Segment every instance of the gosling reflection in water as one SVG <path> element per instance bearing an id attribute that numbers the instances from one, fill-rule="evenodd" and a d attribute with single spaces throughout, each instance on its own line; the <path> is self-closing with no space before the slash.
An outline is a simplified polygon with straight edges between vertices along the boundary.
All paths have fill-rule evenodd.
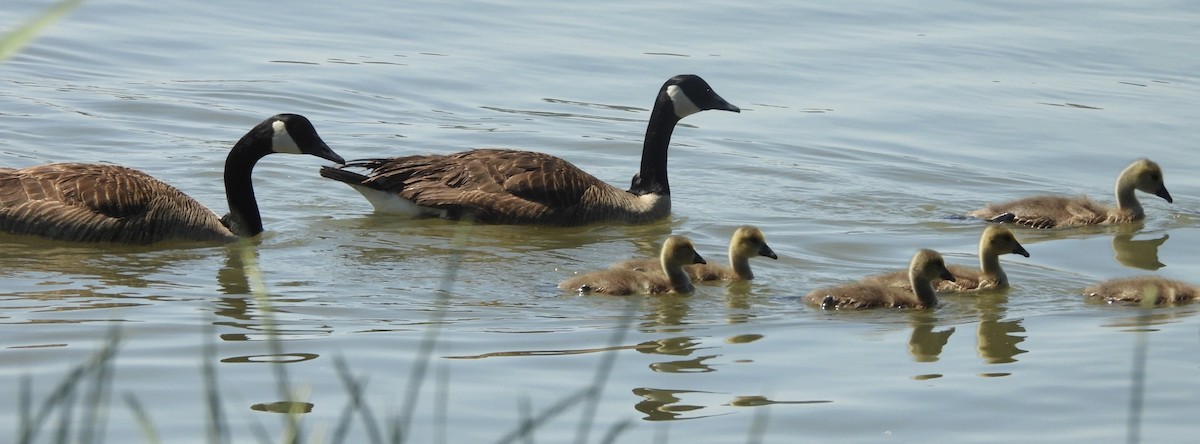
<path id="1" fill-rule="evenodd" d="M 1124 266 L 1148 270 L 1156 270 L 1165 266 L 1158 258 L 1158 249 L 1170 236 L 1164 233 L 1160 238 L 1151 239 L 1133 240 L 1133 233 L 1121 233 L 1115 235 L 1112 241 L 1112 246 L 1116 260 Z"/>
<path id="2" fill-rule="evenodd" d="M 908 345 L 911 357 L 917 362 L 934 362 L 938 360 L 939 356 L 955 329 L 951 327 L 940 331 L 934 331 L 937 323 L 937 318 L 927 313 L 914 313 L 909 323 L 913 328 Z"/>
<path id="3" fill-rule="evenodd" d="M 728 414 L 733 413 L 721 410 L 709 410 L 704 414 L 699 414 L 700 410 L 722 407 L 738 408 L 759 407 L 780 404 L 820 404 L 833 402 L 828 400 L 784 401 L 776 401 L 760 395 L 740 396 L 733 396 L 730 400 L 728 395 L 710 392 L 687 390 L 674 390 L 641 387 L 633 389 L 633 394 L 643 399 L 634 405 L 634 409 L 647 415 L 642 419 L 649 421 L 660 421 L 694 419 Z M 684 396 L 697 398 L 716 397 L 724 398 L 729 400 L 705 405 L 701 403 L 683 403 Z"/>

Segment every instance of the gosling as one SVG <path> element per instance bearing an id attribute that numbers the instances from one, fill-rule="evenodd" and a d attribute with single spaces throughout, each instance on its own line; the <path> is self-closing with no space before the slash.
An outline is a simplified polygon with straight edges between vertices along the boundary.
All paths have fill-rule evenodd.
<path id="1" fill-rule="evenodd" d="M 1171 203 L 1173 200 L 1164 184 L 1161 168 L 1155 163 L 1147 159 L 1139 159 L 1127 167 L 1118 177 L 1115 188 L 1117 207 L 1113 208 L 1095 202 L 1087 197 L 1037 196 L 1020 199 L 1000 204 L 988 204 L 985 208 L 971 212 L 969 216 L 992 222 L 1009 223 L 1040 229 L 1077 226 L 1126 223 L 1143 220 L 1145 216 L 1144 210 L 1135 194 L 1135 190 L 1153 194 Z"/>
<path id="2" fill-rule="evenodd" d="M 734 231 L 728 249 L 729 267 L 718 264 L 694 264 L 685 266 L 684 270 L 693 282 L 728 281 L 735 281 L 752 280 L 754 276 L 748 259 L 758 256 L 766 257 L 777 260 L 778 256 L 767 243 L 761 230 L 753 226 L 741 226 Z M 657 259 L 628 259 L 613 265 L 611 269 L 625 269 L 641 271 L 657 271 L 660 266 Z"/>
<path id="3" fill-rule="evenodd" d="M 598 271 L 574 277 L 561 282 L 558 287 L 563 290 L 573 290 L 582 293 L 597 293 L 611 295 L 620 295 L 643 294 L 653 295 L 670 293 L 687 294 L 694 291 L 694 287 L 683 266 L 693 264 L 706 264 L 705 260 L 696 252 L 690 240 L 682 236 L 668 236 L 662 247 L 660 257 L 660 269 L 654 272 L 641 271 L 630 269 L 612 269 Z"/>
<path id="4" fill-rule="evenodd" d="M 957 265 L 947 266 L 956 279 L 954 281 L 935 279 L 932 284 L 936 292 L 970 292 L 988 290 L 1003 290 L 1010 286 L 1008 278 L 1000 264 L 999 256 L 1006 254 L 1016 254 L 1029 258 L 1030 254 L 1019 242 L 1010 229 L 1000 225 L 990 225 L 984 231 L 979 242 L 979 269 Z M 864 282 L 877 283 L 900 288 L 910 291 L 913 289 L 906 271 L 898 271 L 864 278 Z"/>
<path id="5" fill-rule="evenodd" d="M 942 256 L 938 252 L 927 249 L 920 249 L 912 258 L 908 271 L 910 284 L 914 290 L 907 290 L 878 283 L 861 282 L 835 287 L 818 289 L 808 294 L 804 299 L 808 304 L 818 306 L 824 309 L 865 309 L 882 307 L 889 308 L 909 308 L 922 309 L 935 307 L 938 303 L 931 281 L 937 279 L 953 281 L 957 278 L 947 269 Z"/>

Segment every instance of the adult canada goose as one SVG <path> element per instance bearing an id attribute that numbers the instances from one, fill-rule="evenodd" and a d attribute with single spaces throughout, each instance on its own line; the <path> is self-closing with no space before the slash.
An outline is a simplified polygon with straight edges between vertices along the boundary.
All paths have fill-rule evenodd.
<path id="1" fill-rule="evenodd" d="M 779 259 L 773 251 L 766 243 L 765 236 L 759 228 L 752 226 L 743 226 L 736 229 L 731 239 L 728 252 L 729 262 L 728 267 L 717 264 L 698 264 L 688 265 L 683 267 L 693 282 L 701 282 L 721 280 L 734 281 L 754 279 L 750 266 L 749 259 L 756 256 L 764 256 L 773 259 Z M 613 269 L 630 269 L 642 271 L 655 271 L 659 268 L 658 261 L 654 259 L 632 259 L 614 264 Z"/>
<path id="2" fill-rule="evenodd" d="M 75 163 L 50 164 L 19 169 L 0 168 L 0 229 L 9 233 L 32 235 L 75 242 L 106 242 L 130 244 L 147 244 L 168 240 L 232 242 L 238 238 L 255 236 L 263 231 L 262 221 L 253 191 L 251 173 L 255 164 L 260 158 L 273 153 L 309 154 L 343 164 L 344 159 L 330 149 L 305 117 L 294 114 L 279 114 L 264 120 L 237 141 L 226 159 L 224 178 L 230 214 L 221 217 L 181 191 L 138 170 L 114 165 Z"/>
<path id="3" fill-rule="evenodd" d="M 861 309 L 881 307 L 894 308 L 931 308 L 939 304 L 931 282 L 935 279 L 956 280 L 946 267 L 942 256 L 934 250 L 922 249 L 915 254 L 910 263 L 908 274 L 913 291 L 878 283 L 861 282 L 835 287 L 818 289 L 806 295 L 805 300 L 808 304 L 818 306 L 825 309 Z"/>
<path id="4" fill-rule="evenodd" d="M 413 217 L 471 218 L 483 223 L 553 225 L 568 226 L 599 222 L 643 223 L 663 218 L 670 214 L 671 204 L 667 173 L 667 152 L 673 130 L 680 119 L 701 111 L 713 109 L 740 112 L 739 108 L 725 101 L 700 76 L 680 75 L 667 80 L 659 90 L 645 135 L 640 171 L 635 175 L 628 191 L 609 185 L 563 159 L 543 153 L 505 149 L 479 149 L 444 155 L 424 155 L 351 161 L 343 167 L 322 167 L 321 175 L 350 185 L 370 201 L 377 212 Z M 369 169 L 368 175 L 348 171 L 345 166 Z"/>
<path id="5" fill-rule="evenodd" d="M 1140 303 L 1146 295 L 1147 290 L 1152 290 L 1156 296 L 1155 304 L 1163 304 L 1192 301 L 1200 298 L 1200 287 L 1183 282 L 1154 276 L 1141 276 L 1109 280 L 1084 290 L 1085 297 L 1109 303 L 1124 302 Z"/>
<path id="6" fill-rule="evenodd" d="M 954 281 L 935 279 L 932 283 L 935 290 L 941 292 L 964 292 L 1008 288 L 1009 282 L 1006 274 L 1000 265 L 999 256 L 1006 254 L 1018 254 L 1028 258 L 1030 255 L 1007 227 L 998 225 L 990 225 L 984 230 L 979 243 L 979 256 L 980 268 L 952 265 L 947 267 L 955 277 Z M 864 282 L 877 283 L 902 288 L 911 291 L 912 287 L 907 271 L 898 271 L 885 274 L 867 277 Z"/>
<path id="7" fill-rule="evenodd" d="M 687 264 L 706 264 L 705 260 L 696 252 L 690 240 L 682 236 L 668 236 L 661 249 L 659 270 L 652 272 L 627 269 L 612 269 L 598 271 L 578 276 L 565 280 L 558 285 L 561 290 L 574 290 L 583 293 L 599 293 L 613 295 L 678 293 L 682 294 L 694 292 L 694 287 L 688 275 L 682 268 Z"/>
<path id="8" fill-rule="evenodd" d="M 999 204 L 988 204 L 985 208 L 971 212 L 970 216 L 993 222 L 1009 222 L 1033 228 L 1048 228 L 1106 224 L 1116 224 L 1142 220 L 1145 216 L 1144 210 L 1135 194 L 1135 190 L 1153 194 L 1170 202 L 1174 202 L 1164 184 L 1162 169 L 1154 162 L 1143 158 L 1134 162 L 1120 173 L 1115 188 L 1117 207 L 1113 208 L 1097 203 L 1086 197 L 1040 196 L 1030 197 Z"/>

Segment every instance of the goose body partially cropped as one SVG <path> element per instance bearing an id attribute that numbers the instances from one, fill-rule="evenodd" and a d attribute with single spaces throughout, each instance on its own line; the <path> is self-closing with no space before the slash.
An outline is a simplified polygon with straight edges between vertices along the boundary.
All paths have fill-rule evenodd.
<path id="1" fill-rule="evenodd" d="M 451 219 L 469 218 L 482 223 L 572 226 L 598 222 L 644 223 L 667 217 L 671 212 L 670 189 L 667 177 L 667 151 L 675 124 L 688 115 L 712 109 L 740 112 L 739 108 L 723 100 L 700 76 L 680 75 L 669 79 L 659 90 L 646 132 L 640 169 L 627 191 L 604 182 L 563 159 L 544 153 L 507 149 L 479 149 L 444 155 L 427 155 L 355 160 L 340 168 L 322 167 L 321 175 L 350 185 L 366 197 L 378 212 L 413 218 L 436 217 Z M 347 167 L 366 169 L 367 175 L 351 171 Z"/>
<path id="2" fill-rule="evenodd" d="M 1182 281 L 1172 280 L 1156 276 L 1137 276 L 1108 280 L 1086 289 L 1082 292 L 1086 298 L 1112 304 L 1121 302 L 1130 303 L 1142 303 L 1144 299 L 1151 297 L 1155 298 L 1154 304 L 1168 304 L 1194 301 L 1200 298 L 1200 287 Z"/>
<path id="3" fill-rule="evenodd" d="M 258 160 L 271 153 L 309 154 L 340 163 L 345 161 L 329 148 L 306 118 L 293 114 L 280 114 L 264 120 L 244 135 L 232 148 L 227 158 L 224 172 L 226 193 L 231 212 L 222 217 L 174 187 L 135 169 L 110 164 L 64 163 L 35 166 L 18 169 L 0 167 L 0 230 L 14 234 L 31 235 L 66 241 L 135 244 L 149 244 L 168 240 L 229 242 L 261 233 L 263 228 L 251 180 L 251 171 Z"/>

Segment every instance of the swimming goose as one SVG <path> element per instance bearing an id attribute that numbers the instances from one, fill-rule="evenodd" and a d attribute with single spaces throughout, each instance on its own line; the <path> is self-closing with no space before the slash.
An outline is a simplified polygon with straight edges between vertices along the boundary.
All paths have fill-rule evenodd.
<path id="1" fill-rule="evenodd" d="M 954 281 L 936 279 L 932 283 L 935 290 L 941 292 L 964 292 L 1008 288 L 1009 282 L 1006 274 L 1000 266 L 999 256 L 1005 254 L 1018 254 L 1028 258 L 1030 255 L 1007 227 L 998 225 L 990 225 L 984 230 L 979 243 L 979 254 L 980 268 L 952 265 L 947 267 L 955 277 Z M 878 283 L 901 288 L 911 291 L 912 287 L 907 272 L 899 271 L 865 278 L 864 282 Z"/>
<path id="2" fill-rule="evenodd" d="M 993 222 L 1009 222 L 1038 229 L 1103 224 L 1116 224 L 1142 220 L 1145 216 L 1143 208 L 1135 195 L 1135 190 L 1154 194 L 1170 203 L 1172 199 L 1164 183 L 1162 171 L 1156 163 L 1144 158 L 1131 163 L 1118 177 L 1115 188 L 1117 207 L 1113 208 L 1097 203 L 1086 197 L 1038 196 L 1021 199 L 999 204 L 988 204 L 986 208 L 974 211 L 967 215 Z"/>
<path id="3" fill-rule="evenodd" d="M 626 191 L 605 183 L 563 159 L 543 153 L 505 149 L 479 149 L 444 155 L 418 155 L 405 157 L 355 160 L 342 167 L 323 167 L 320 172 L 322 176 L 349 184 L 371 202 L 377 212 L 413 217 L 469 218 L 486 223 L 572 226 L 598 222 L 646 223 L 670 215 L 670 192 L 667 176 L 667 152 L 671 136 L 677 122 L 688 115 L 712 109 L 740 112 L 739 108 L 725 101 L 699 76 L 680 75 L 667 80 L 659 90 L 645 135 L 640 171 L 633 178 L 630 189 Z M 366 175 L 348 171 L 345 166 L 370 170 Z"/>
<path id="4" fill-rule="evenodd" d="M 255 236 L 263 231 L 262 221 L 253 191 L 251 173 L 255 164 L 260 158 L 273 153 L 309 154 L 342 164 L 345 160 L 330 149 L 305 117 L 294 114 L 280 114 L 262 121 L 235 143 L 226 160 L 224 178 L 230 214 L 221 217 L 181 191 L 138 170 L 115 165 L 76 163 L 49 164 L 18 169 L 0 167 L 0 230 L 15 234 L 32 235 L 67 241 L 147 244 L 168 240 L 232 242 L 238 238 Z"/>
<path id="5" fill-rule="evenodd" d="M 660 268 L 653 272 L 648 272 L 629 269 L 612 269 L 598 271 L 578 276 L 565 280 L 558 285 L 561 290 L 574 290 L 583 293 L 599 293 L 612 295 L 680 293 L 691 293 L 695 289 L 683 266 L 691 264 L 706 264 L 705 260 L 696 252 L 690 240 L 682 236 L 668 236 L 662 247 L 660 257 Z"/>
<path id="6" fill-rule="evenodd" d="M 1123 302 L 1141 302 L 1147 289 L 1152 289 L 1156 294 L 1156 304 L 1163 304 L 1192 301 L 1200 298 L 1200 287 L 1183 282 L 1154 276 L 1143 276 L 1109 280 L 1084 290 L 1085 297 L 1110 303 Z"/>
<path id="7" fill-rule="evenodd" d="M 701 282 L 721 280 L 731 281 L 748 280 L 754 279 L 750 266 L 749 259 L 756 256 L 763 256 L 778 260 L 777 256 L 767 244 L 764 235 L 761 230 L 753 226 L 743 226 L 736 229 L 731 239 L 728 252 L 729 262 L 728 267 L 717 264 L 700 264 L 688 265 L 683 267 L 693 282 Z M 655 270 L 659 267 L 655 259 L 631 259 L 615 264 L 612 269 L 632 269 L 642 271 Z"/>
<path id="8" fill-rule="evenodd" d="M 881 307 L 894 308 L 931 308 L 937 305 L 938 301 L 931 281 L 935 279 L 954 281 L 955 278 L 946 267 L 942 256 L 934 250 L 922 249 L 917 252 L 911 260 L 908 272 L 911 286 L 916 292 L 878 283 L 861 282 L 835 287 L 818 289 L 806 295 L 805 300 L 808 304 L 818 306 L 825 309 L 861 309 Z"/>

